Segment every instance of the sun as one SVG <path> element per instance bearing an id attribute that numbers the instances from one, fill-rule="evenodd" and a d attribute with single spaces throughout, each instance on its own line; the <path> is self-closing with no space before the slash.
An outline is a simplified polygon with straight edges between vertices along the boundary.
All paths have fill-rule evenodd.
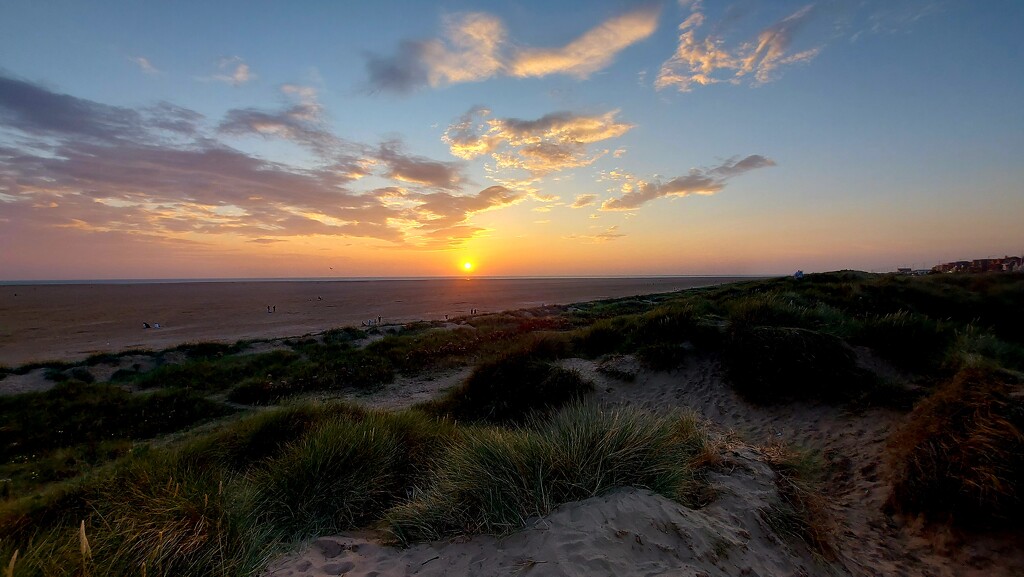
<path id="1" fill-rule="evenodd" d="M 472 271 L 474 267 L 473 263 L 469 262 L 465 262 L 462 266 L 463 269 L 467 272 Z"/>

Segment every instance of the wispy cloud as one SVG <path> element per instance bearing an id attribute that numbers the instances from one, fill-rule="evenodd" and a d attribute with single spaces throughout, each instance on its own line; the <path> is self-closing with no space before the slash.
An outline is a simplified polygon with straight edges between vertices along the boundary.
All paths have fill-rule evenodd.
<path id="1" fill-rule="evenodd" d="M 541 77 L 553 74 L 564 74 L 584 78 L 608 66 L 619 52 L 632 45 L 649 37 L 657 29 L 659 10 L 655 7 L 639 9 L 608 20 L 563 47 L 547 49 L 522 49 L 515 54 L 509 67 L 511 75 L 519 77 Z"/>
<path id="2" fill-rule="evenodd" d="M 777 165 L 773 160 L 760 155 L 751 155 L 741 159 L 730 159 L 715 167 L 693 169 L 686 175 L 677 177 L 665 182 L 659 180 L 645 181 L 636 181 L 632 178 L 623 178 L 622 196 L 607 200 L 601 206 L 601 210 L 610 211 L 622 211 L 638 209 L 644 204 L 655 199 L 665 197 L 683 197 L 693 195 L 713 195 L 724 189 L 728 180 L 733 177 L 755 169 Z"/>
<path id="3" fill-rule="evenodd" d="M 618 110 L 596 115 L 583 115 L 565 111 L 548 114 L 534 120 L 526 120 L 511 118 L 491 118 L 489 110 L 479 107 L 470 110 L 447 129 L 442 140 L 449 145 L 451 153 L 459 158 L 471 159 L 490 154 L 497 169 L 522 169 L 536 177 L 562 170 L 589 165 L 608 151 L 590 152 L 587 145 L 622 136 L 634 126 L 617 120 Z"/>
<path id="4" fill-rule="evenodd" d="M 283 95 L 292 101 L 281 110 L 270 110 L 251 108 L 231 109 L 217 128 L 221 134 L 236 136 L 258 135 L 267 138 L 279 138 L 292 141 L 308 148 L 322 157 L 329 157 L 337 154 L 344 143 L 328 131 L 322 117 L 322 108 L 318 100 L 316 88 L 307 86 L 285 84 L 280 89 Z"/>
<path id="5" fill-rule="evenodd" d="M 545 49 L 521 47 L 509 41 L 507 30 L 500 19 L 490 14 L 479 12 L 457 14 L 445 17 L 442 37 L 418 41 L 408 40 L 401 43 L 394 54 L 387 56 L 369 54 L 365 57 L 370 90 L 407 93 L 427 85 L 435 87 L 451 84 L 480 81 L 502 74 L 518 77 L 540 77 L 552 74 L 565 74 L 582 79 L 609 66 L 620 51 L 652 35 L 658 24 L 658 9 L 644 8 L 609 19 L 562 47 Z"/>
<path id="6" fill-rule="evenodd" d="M 151 75 L 157 75 L 162 72 L 154 66 L 147 58 L 139 56 L 134 57 L 129 57 L 128 60 L 134 63 L 144 72 Z"/>
<path id="7" fill-rule="evenodd" d="M 603 231 L 595 234 L 587 235 L 571 235 L 567 238 L 586 240 L 595 243 L 603 243 L 619 239 L 628 235 L 618 232 L 619 228 L 617 224 L 609 227 Z"/>
<path id="8" fill-rule="evenodd" d="M 750 77 L 754 85 L 767 83 L 774 79 L 778 69 L 786 65 L 808 62 L 819 54 L 821 47 L 813 47 L 797 52 L 790 51 L 795 36 L 812 14 L 814 5 L 807 5 L 777 22 L 763 29 L 756 38 L 732 47 L 728 46 L 724 37 L 714 33 L 700 37 L 697 32 L 705 23 L 706 17 L 701 2 L 692 2 L 687 4 L 691 12 L 679 27 L 680 33 L 675 54 L 662 64 L 655 83 L 657 89 L 673 87 L 683 92 L 691 91 L 695 85 L 707 85 L 725 82 L 737 84 Z"/>
<path id="9" fill-rule="evenodd" d="M 244 84 L 257 77 L 251 70 L 248 64 L 241 58 L 237 56 L 227 58 L 221 59 L 218 63 L 218 68 L 223 72 L 213 75 L 211 79 L 237 86 Z"/>

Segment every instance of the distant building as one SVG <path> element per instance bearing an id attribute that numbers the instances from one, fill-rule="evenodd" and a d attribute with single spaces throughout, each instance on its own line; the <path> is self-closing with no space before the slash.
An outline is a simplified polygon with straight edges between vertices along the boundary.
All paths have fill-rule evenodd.
<path id="1" fill-rule="evenodd" d="M 971 261 L 958 261 L 940 264 L 933 267 L 930 272 L 937 273 L 974 273 L 978 274 L 996 272 L 1024 272 L 1024 257 L 1018 256 L 1005 256 L 1001 258 L 991 258 L 975 259 Z M 904 269 L 898 269 L 902 273 Z"/>

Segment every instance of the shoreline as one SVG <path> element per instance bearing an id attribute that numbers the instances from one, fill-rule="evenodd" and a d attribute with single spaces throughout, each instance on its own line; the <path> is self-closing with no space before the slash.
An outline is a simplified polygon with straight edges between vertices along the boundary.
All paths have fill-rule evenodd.
<path id="1" fill-rule="evenodd" d="M 664 277 L 504 279 L 467 278 L 358 281 L 322 281 L 295 280 L 210 282 L 206 281 L 182 282 L 0 285 L 0 363 L 13 367 L 35 362 L 82 360 L 90 355 L 136 348 L 157 350 L 191 342 L 232 342 L 299 336 L 379 319 L 390 324 L 442 320 L 468 315 L 474 310 L 481 314 L 533 307 L 673 292 L 765 277 L 723 276 L 715 277 Z M 162 328 L 143 328 L 145 323 Z"/>

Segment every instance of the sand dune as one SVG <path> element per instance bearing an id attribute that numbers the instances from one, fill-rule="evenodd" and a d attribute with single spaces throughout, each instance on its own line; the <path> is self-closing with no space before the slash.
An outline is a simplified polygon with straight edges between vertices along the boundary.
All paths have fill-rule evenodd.
<path id="1" fill-rule="evenodd" d="M 1024 574 L 1024 549 L 1016 538 L 999 535 L 955 535 L 886 516 L 881 508 L 888 491 L 884 459 L 884 441 L 900 421 L 900 414 L 883 408 L 854 412 L 842 408 L 806 402 L 763 408 L 746 403 L 725 383 L 719 363 L 712 358 L 694 359 L 678 371 L 662 372 L 643 370 L 631 355 L 611 360 L 620 374 L 633 374 L 630 382 L 598 370 L 601 363 L 583 359 L 565 359 L 561 364 L 578 370 L 597 385 L 593 401 L 608 405 L 638 405 L 657 411 L 690 407 L 724 437 L 744 441 L 731 441 L 724 465 L 711 475 L 717 494 L 713 502 L 695 511 L 643 490 L 627 489 L 564 506 L 526 529 L 504 538 L 478 536 L 460 541 L 422 544 L 404 550 L 381 545 L 375 535 L 363 533 L 321 538 L 305 548 L 271 565 L 264 577 L 448 575 L 628 576 L 659 575 L 859 576 L 1010 577 Z M 760 452 L 746 444 L 786 443 L 816 451 L 829 462 L 827 489 L 835 530 L 831 538 L 838 557 L 833 563 L 814 557 L 802 543 L 781 539 L 767 528 L 760 511 L 778 499 L 775 476 Z M 403 408 L 416 399 L 399 393 L 405 382 L 396 382 L 384 390 L 351 399 L 374 407 Z M 451 385 L 460 375 L 438 378 L 437 382 Z"/>
<path id="2" fill-rule="evenodd" d="M 760 513 L 778 499 L 773 472 L 751 448 L 741 448 L 729 454 L 731 473 L 711 475 L 717 497 L 714 503 L 696 512 L 656 494 L 637 489 L 623 489 L 583 501 L 566 504 L 529 527 L 504 538 L 486 537 L 418 545 L 403 550 L 383 545 L 372 539 L 356 534 L 318 539 L 305 553 L 279 562 L 268 570 L 265 577 L 321 577 L 342 575 L 354 577 L 418 575 L 423 576 L 465 575 L 470 576 L 604 576 L 635 577 L 659 575 L 701 575 L 709 577 L 809 575 L 825 570 L 840 571 L 784 544 L 766 529 Z"/>

